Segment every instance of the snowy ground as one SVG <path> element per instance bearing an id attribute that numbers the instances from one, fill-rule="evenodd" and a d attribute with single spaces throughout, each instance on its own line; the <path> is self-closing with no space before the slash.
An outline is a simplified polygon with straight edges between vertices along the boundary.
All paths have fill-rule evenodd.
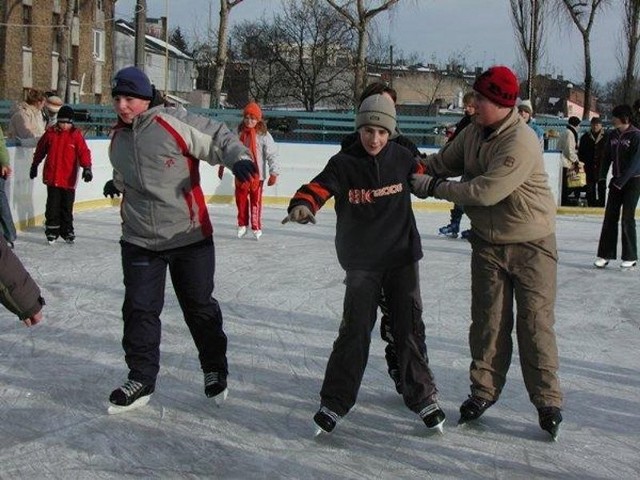
<path id="1" fill-rule="evenodd" d="M 439 385 L 441 402 L 448 416 L 444 435 L 429 434 L 418 417 L 406 409 L 386 373 L 382 343 L 376 334 L 357 405 L 332 436 L 313 437 L 312 416 L 318 406 L 318 392 L 341 313 L 344 275 L 336 261 L 333 242 L 335 216 L 329 207 L 321 212 L 316 226 L 279 225 L 285 209 L 265 208 L 265 233 L 261 241 L 235 238 L 235 207 L 227 205 L 210 206 L 216 234 L 217 264 L 215 295 L 221 303 L 229 339 L 230 393 L 227 404 L 218 409 L 204 395 L 197 355 L 170 286 L 166 294 L 161 365 L 156 392 L 148 406 L 123 415 L 106 415 L 107 396 L 127 375 L 120 344 L 121 329 L 120 310 L 123 293 L 118 240 L 120 231 L 117 207 L 76 213 L 77 244 L 47 246 L 40 227 L 21 233 L 15 250 L 42 287 L 47 301 L 45 322 L 28 330 L 2 309 L 0 324 L 0 479 L 64 478 L 381 479 L 427 478 L 434 479 L 628 479 L 640 477 L 640 405 L 640 320 L 639 271 L 621 272 L 616 261 L 602 272 L 591 267 L 602 219 L 588 216 L 558 217 L 559 263 L 557 323 L 561 363 L 561 380 L 567 398 L 559 441 L 554 443 L 538 428 L 536 411 L 528 401 L 515 355 L 504 394 L 477 426 L 456 427 L 458 406 L 468 395 L 469 245 L 464 241 L 439 238 L 434 233 L 448 218 L 446 211 L 416 213 L 426 255 L 420 265 L 430 361 Z"/>

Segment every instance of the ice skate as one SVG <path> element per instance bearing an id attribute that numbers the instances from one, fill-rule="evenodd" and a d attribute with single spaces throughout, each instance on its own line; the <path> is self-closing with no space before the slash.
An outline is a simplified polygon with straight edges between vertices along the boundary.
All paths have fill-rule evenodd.
<path id="1" fill-rule="evenodd" d="M 442 434 L 443 432 L 443 426 L 446 417 L 444 411 L 440 407 L 437 402 L 433 402 L 422 409 L 419 413 L 419 415 L 427 427 L 431 430 L 436 430 Z"/>
<path id="2" fill-rule="evenodd" d="M 458 237 L 459 229 L 459 224 L 457 224 L 451 223 L 451 224 L 444 226 L 439 229 L 439 235 L 454 239 Z"/>
<path id="3" fill-rule="evenodd" d="M 495 403 L 494 401 L 488 400 L 472 395 L 470 395 L 463 403 L 460 408 L 460 418 L 458 422 L 459 425 L 475 420 L 481 416 L 485 411 Z"/>
<path id="4" fill-rule="evenodd" d="M 255 239 L 258 240 L 259 240 L 262 235 L 262 231 L 260 230 L 253 230 L 252 232 Z"/>
<path id="5" fill-rule="evenodd" d="M 213 398 L 215 405 L 219 407 L 226 401 L 228 394 L 227 383 L 226 376 L 225 376 L 218 372 L 206 372 L 204 375 L 204 383 L 205 395 L 209 398 Z"/>
<path id="6" fill-rule="evenodd" d="M 332 411 L 325 406 L 321 406 L 317 413 L 315 414 L 313 418 L 317 428 L 316 427 L 315 437 L 323 433 L 331 433 L 334 429 L 341 418 L 338 414 Z"/>
<path id="7" fill-rule="evenodd" d="M 628 270 L 633 269 L 636 267 L 637 261 L 633 260 L 629 261 L 622 261 L 620 265 L 620 269 L 623 270 Z"/>
<path id="8" fill-rule="evenodd" d="M 237 230 L 237 238 L 242 238 L 246 235 L 247 231 L 247 227 L 245 226 L 239 226 Z"/>
<path id="9" fill-rule="evenodd" d="M 539 419 L 539 424 L 541 428 L 549 433 L 554 441 L 557 441 L 557 438 L 559 429 L 559 425 L 562 421 L 562 417 L 560 409 L 557 407 L 542 407 L 538 409 Z"/>
<path id="10" fill-rule="evenodd" d="M 108 414 L 117 414 L 122 413 L 145 406 L 149 401 L 155 389 L 154 385 L 145 385 L 134 380 L 127 380 L 123 385 L 112 392 L 109 398 L 111 404 L 108 409 Z"/>

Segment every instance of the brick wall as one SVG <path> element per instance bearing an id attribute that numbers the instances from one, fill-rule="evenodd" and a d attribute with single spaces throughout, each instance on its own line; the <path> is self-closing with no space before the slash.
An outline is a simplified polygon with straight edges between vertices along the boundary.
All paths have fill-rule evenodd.
<path id="1" fill-rule="evenodd" d="M 34 26 L 31 30 L 32 40 L 32 87 L 45 91 L 51 90 L 58 80 L 52 78 L 53 12 L 59 4 L 59 17 L 63 22 L 68 0 L 2 0 L 0 4 L 0 19 L 9 26 L 0 26 L 0 99 L 17 100 L 22 99 L 24 90 L 28 85 L 23 85 L 23 27 L 23 3 L 32 4 L 32 22 Z M 79 12 L 78 16 L 79 32 L 77 46 L 78 58 L 74 59 L 77 64 L 78 78 L 69 78 L 80 84 L 84 78 L 80 103 L 95 103 L 94 82 L 101 82 L 103 94 L 100 103 L 109 103 L 110 97 L 104 93 L 109 91 L 110 79 L 112 75 L 112 64 L 113 20 L 116 0 L 103 0 L 103 15 L 97 15 L 95 9 L 96 0 L 79 0 Z M 97 79 L 93 49 L 94 42 L 93 34 L 94 29 L 104 30 L 105 56 Z"/>

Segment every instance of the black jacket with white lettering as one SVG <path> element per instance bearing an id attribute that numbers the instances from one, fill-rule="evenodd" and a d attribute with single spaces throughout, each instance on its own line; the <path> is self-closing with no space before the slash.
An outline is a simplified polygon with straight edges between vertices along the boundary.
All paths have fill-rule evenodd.
<path id="1" fill-rule="evenodd" d="M 339 262 L 345 270 L 372 270 L 377 271 L 406 265 L 417 261 L 423 256 L 420 239 L 412 209 L 409 179 L 412 173 L 424 173 L 423 167 L 416 160 L 410 150 L 390 141 L 376 157 L 370 156 L 359 141 L 333 156 L 322 171 L 309 183 L 302 186 L 291 199 L 288 210 L 298 205 L 305 205 L 315 214 L 329 198 L 334 197 L 337 217 L 335 244 Z"/>

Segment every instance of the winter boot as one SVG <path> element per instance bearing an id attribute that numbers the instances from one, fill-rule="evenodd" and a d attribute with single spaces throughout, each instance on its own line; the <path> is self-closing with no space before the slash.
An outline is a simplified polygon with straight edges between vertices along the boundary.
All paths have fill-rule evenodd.
<path id="1" fill-rule="evenodd" d="M 315 435 L 317 435 L 323 432 L 327 433 L 331 433 L 334 429 L 341 418 L 342 417 L 325 406 L 321 406 L 317 413 L 315 414 L 313 418 L 318 428 Z"/>
<path id="2" fill-rule="evenodd" d="M 429 429 L 437 429 L 441 434 L 443 430 L 442 427 L 445 421 L 446 417 L 444 411 L 440 407 L 436 401 L 433 402 L 422 409 L 419 413 L 419 415 Z"/>
<path id="3" fill-rule="evenodd" d="M 471 394 L 463 403 L 460 408 L 460 418 L 457 424 L 462 424 L 477 419 L 490 407 L 496 402 L 484 399 Z"/>
<path id="4" fill-rule="evenodd" d="M 539 419 L 539 424 L 542 429 L 546 431 L 551 435 L 554 440 L 556 440 L 558 433 L 559 425 L 562 421 L 562 416 L 558 407 L 542 407 L 538 409 Z"/>

